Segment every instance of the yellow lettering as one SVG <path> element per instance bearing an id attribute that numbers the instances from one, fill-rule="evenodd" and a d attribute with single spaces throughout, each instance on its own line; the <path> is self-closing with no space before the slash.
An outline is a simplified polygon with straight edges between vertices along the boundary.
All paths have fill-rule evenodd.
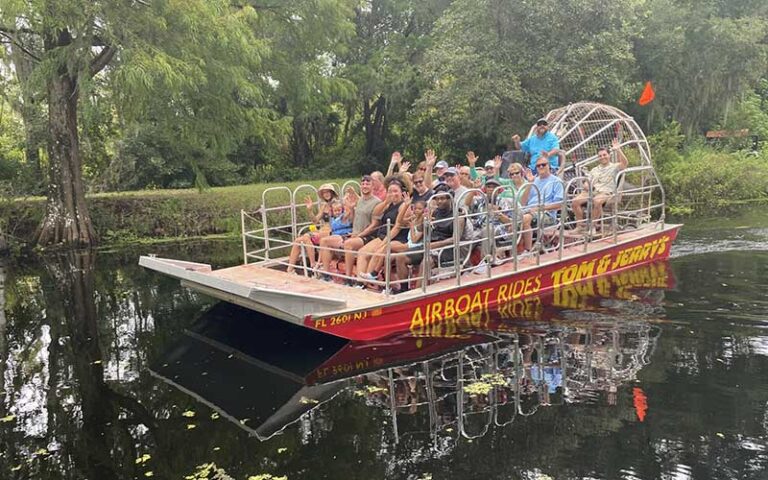
<path id="1" fill-rule="evenodd" d="M 507 293 L 508 287 L 507 283 L 499 286 L 499 288 L 497 298 L 497 303 L 501 303 L 509 301 L 508 300 Z"/>
<path id="2" fill-rule="evenodd" d="M 456 305 L 455 309 L 457 314 L 462 315 L 467 314 L 470 310 L 470 304 L 471 300 L 468 294 L 464 294 L 459 297 L 456 301 Z M 462 301 L 464 302 L 464 307 L 460 306 Z"/>
<path id="3" fill-rule="evenodd" d="M 422 316 L 421 307 L 417 307 L 414 311 L 411 322 L 410 327 L 410 331 L 415 334 L 420 335 L 423 333 L 424 327 L 424 321 Z"/>

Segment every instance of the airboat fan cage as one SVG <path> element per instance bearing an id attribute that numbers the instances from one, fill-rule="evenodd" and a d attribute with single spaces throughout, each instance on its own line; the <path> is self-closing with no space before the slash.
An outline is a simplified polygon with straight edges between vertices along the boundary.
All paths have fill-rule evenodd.
<path id="1" fill-rule="evenodd" d="M 549 123 L 550 129 L 559 139 L 561 168 L 560 175 L 564 178 L 568 178 L 585 176 L 598 162 L 598 149 L 604 147 L 610 149 L 615 139 L 628 160 L 628 167 L 618 180 L 617 191 L 617 210 L 634 212 L 631 222 L 637 225 L 651 221 L 651 210 L 655 210 L 657 218 L 663 221 L 665 197 L 664 192 L 656 172 L 653 167 L 649 145 L 644 133 L 633 117 L 618 108 L 594 102 L 578 102 L 550 111 L 545 117 Z M 618 161 L 617 152 L 611 151 L 612 161 Z M 662 207 L 658 210 L 651 207 L 660 203 Z M 531 134 L 535 134 L 535 125 L 531 129 Z"/>
<path id="2" fill-rule="evenodd" d="M 614 139 L 618 140 L 624 152 L 630 160 L 630 166 L 651 166 L 651 155 L 645 135 L 633 117 L 614 107 L 593 102 L 579 102 L 550 111 L 545 117 L 550 125 L 550 130 L 560 139 L 560 149 L 564 152 L 568 165 L 573 164 L 581 168 L 588 168 L 597 162 L 597 150 L 601 147 L 610 148 Z"/>

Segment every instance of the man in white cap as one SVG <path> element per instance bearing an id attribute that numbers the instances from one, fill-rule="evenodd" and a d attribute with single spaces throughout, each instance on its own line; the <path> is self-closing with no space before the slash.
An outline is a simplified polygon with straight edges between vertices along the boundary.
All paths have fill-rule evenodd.
<path id="1" fill-rule="evenodd" d="M 560 147 L 558 137 L 550 131 L 548 122 L 544 117 L 537 121 L 534 133 L 521 143 L 519 135 L 515 134 L 512 138 L 516 148 L 530 154 L 531 156 L 529 166 L 530 170 L 536 174 L 536 163 L 539 157 L 547 158 L 554 173 L 559 166 L 559 158 L 557 154 Z"/>
<path id="2" fill-rule="evenodd" d="M 501 157 L 498 156 L 494 159 L 487 160 L 484 165 L 484 173 L 482 176 L 478 174 L 475 168 L 474 168 L 479 158 L 472 151 L 468 151 L 466 157 L 470 167 L 470 177 L 473 182 L 477 181 L 477 179 L 481 179 L 480 186 L 485 185 L 486 181 L 491 178 L 499 179 L 499 172 L 497 170 L 501 162 Z"/>

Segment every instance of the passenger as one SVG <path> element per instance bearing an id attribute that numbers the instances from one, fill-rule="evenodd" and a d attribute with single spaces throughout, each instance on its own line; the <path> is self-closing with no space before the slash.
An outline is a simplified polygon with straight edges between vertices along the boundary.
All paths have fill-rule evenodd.
<path id="1" fill-rule="evenodd" d="M 371 194 L 372 178 L 365 174 L 360 181 L 362 197 L 358 196 L 353 187 L 348 187 L 344 197 L 344 207 L 349 216 L 353 219 L 349 233 L 345 235 L 339 235 L 333 234 L 320 239 L 319 264 L 318 269 L 329 272 L 332 259 L 340 252 L 333 251 L 345 247 L 345 255 L 349 250 L 351 258 L 354 252 L 364 244 L 359 235 L 371 222 L 372 213 L 379 200 Z M 331 277 L 325 276 L 321 278 L 327 281 Z M 347 250 L 348 246 L 352 247 Z"/>
<path id="2" fill-rule="evenodd" d="M 519 209 L 519 201 L 524 189 L 521 176 L 521 186 L 513 187 L 518 189 L 511 195 L 504 195 L 510 190 L 506 187 L 503 191 L 498 188 L 501 184 L 500 180 L 496 179 L 489 179 L 486 183 L 486 195 L 491 195 L 492 197 L 488 207 L 488 219 L 491 224 L 494 240 L 497 246 L 508 245 L 516 243 L 516 239 L 512 235 L 512 225 L 515 221 L 516 209 L 516 201 Z M 520 164 L 511 164 L 510 169 L 514 166 L 520 168 Z M 490 252 L 483 252 L 487 255 Z"/>
<path id="3" fill-rule="evenodd" d="M 441 266 L 449 266 L 453 264 L 454 252 L 452 248 L 441 249 L 454 244 L 454 234 L 462 236 L 464 231 L 464 216 L 459 216 L 458 221 L 458 231 L 454 233 L 453 197 L 453 190 L 446 183 L 439 183 L 434 187 L 435 195 L 432 200 L 435 205 L 435 209 L 430 211 L 431 230 L 430 235 L 430 248 L 433 253 L 442 250 L 438 255 Z M 423 262 L 424 246 L 416 246 L 408 249 L 409 254 L 396 257 L 397 279 L 408 279 L 408 265 L 420 266 Z M 409 284 L 404 282 L 401 286 L 401 291 L 408 290 Z"/>
<path id="4" fill-rule="evenodd" d="M 444 181 L 444 175 L 445 171 L 449 168 L 449 164 L 445 160 L 436 161 L 437 158 L 433 150 L 426 150 L 425 157 L 429 163 L 431 161 L 437 163 L 433 163 L 437 181 L 440 182 Z"/>
<path id="5" fill-rule="evenodd" d="M 445 170 L 444 175 L 445 183 L 452 189 L 453 197 L 456 201 L 462 201 L 465 205 L 469 203 L 470 197 L 463 194 L 468 191 L 468 188 L 461 184 L 458 173 L 455 167 L 450 167 Z"/>
<path id="6" fill-rule="evenodd" d="M 481 177 L 474 168 L 479 158 L 472 151 L 468 151 L 466 156 L 469 166 L 473 168 L 470 172 L 471 179 L 474 181 L 480 180 L 480 185 L 484 185 L 488 178 L 498 178 L 500 173 L 498 169 L 502 162 L 501 156 L 496 156 L 494 159 L 486 161 L 484 165 L 484 173 Z"/>
<path id="7" fill-rule="evenodd" d="M 602 218 L 603 205 L 616 194 L 616 175 L 627 167 L 628 161 L 620 146 L 618 139 L 614 139 L 610 150 L 606 147 L 598 148 L 598 165 L 589 172 L 588 177 L 592 185 L 593 198 L 592 203 L 592 221 Z M 589 184 L 584 181 L 584 189 L 573 201 L 573 209 L 577 222 L 584 220 L 584 207 L 589 197 Z M 618 159 L 618 163 L 612 163 L 610 151 L 616 152 Z M 577 228 L 583 229 L 584 225 L 580 222 Z"/>
<path id="8" fill-rule="evenodd" d="M 462 166 L 458 168 L 459 173 L 459 177 L 461 185 L 469 189 L 471 188 L 475 188 L 475 184 L 471 177 L 471 170 L 474 170 L 467 166 Z"/>
<path id="9" fill-rule="evenodd" d="M 405 199 L 410 200 L 410 190 L 400 176 L 394 176 L 386 179 L 387 193 L 386 200 L 376 207 L 374 211 L 374 222 L 378 223 L 378 228 L 376 232 L 376 237 L 359 250 L 357 260 L 357 276 L 364 280 L 375 280 L 385 260 L 383 256 L 389 243 L 390 251 L 394 253 L 405 251 L 407 247 L 407 240 L 408 230 L 396 220 L 404 215 L 404 211 L 410 203 L 406 204 Z M 389 232 L 386 224 L 389 223 Z"/>
<path id="10" fill-rule="evenodd" d="M 419 201 L 428 202 L 432 195 L 433 195 L 433 191 L 426 185 L 425 177 L 420 170 L 412 176 L 413 192 L 412 198 L 414 204 Z"/>
<path id="11" fill-rule="evenodd" d="M 319 201 L 317 214 L 314 214 L 314 202 L 310 196 L 305 196 L 305 204 L 309 215 L 315 225 L 320 227 L 329 222 L 331 211 L 331 204 L 337 200 L 338 200 L 338 193 L 337 193 L 334 185 L 327 183 L 320 186 L 318 190 Z"/>
<path id="12" fill-rule="evenodd" d="M 343 242 L 345 265 L 345 275 L 350 278 L 353 274 L 356 252 L 374 238 L 378 223 L 373 220 L 373 214 L 375 207 L 381 203 L 379 199 L 372 194 L 373 178 L 369 175 L 365 175 L 361 178 L 360 187 L 361 197 L 357 196 L 353 189 L 348 189 L 345 195 L 345 201 L 349 204 L 354 204 L 354 208 L 352 234 Z M 323 265 L 327 269 L 331 259 L 326 256 Z M 344 282 L 350 286 L 355 284 L 354 280 L 348 279 Z M 334 242 L 330 241 L 328 246 L 332 246 Z"/>
<path id="13" fill-rule="evenodd" d="M 387 194 L 387 190 L 384 185 L 384 181 L 385 177 L 380 171 L 373 171 L 370 176 L 373 180 L 372 188 L 372 192 L 374 196 L 378 198 L 380 201 L 384 201 Z"/>
<path id="14" fill-rule="evenodd" d="M 518 204 L 520 206 L 526 205 L 528 198 L 527 196 L 530 191 L 530 184 L 526 180 L 526 172 L 521 164 L 517 163 L 511 163 L 508 168 L 507 171 L 508 178 L 500 178 L 496 179 L 504 186 L 507 187 L 500 195 L 504 197 L 513 198 Z"/>
<path id="15" fill-rule="evenodd" d="M 313 269 L 315 265 L 315 257 L 314 246 L 319 244 L 323 240 L 319 238 L 319 231 L 309 232 L 299 237 L 293 245 L 289 256 L 287 273 L 294 273 L 296 264 L 300 255 L 303 245 L 310 268 Z M 331 205 L 331 214 L 329 220 L 330 229 L 329 234 L 333 237 L 339 237 L 343 238 L 349 235 L 352 229 L 352 225 L 350 212 L 345 212 L 342 204 L 334 201 Z"/>
<path id="16" fill-rule="evenodd" d="M 519 134 L 513 135 L 512 138 L 516 148 L 530 154 L 531 156 L 529 166 L 531 170 L 535 172 L 535 167 L 539 158 L 543 157 L 547 159 L 551 167 L 551 171 L 556 171 L 559 166 L 557 152 L 560 149 L 559 140 L 555 134 L 550 131 L 548 122 L 544 117 L 537 121 L 534 134 L 529 137 L 521 143 Z"/>
<path id="17" fill-rule="evenodd" d="M 473 247 L 479 243 L 482 260 L 472 272 L 478 274 L 486 273 L 487 264 L 485 260 L 492 251 L 491 246 L 493 242 L 507 244 L 512 242 L 510 227 L 514 217 L 514 196 L 503 196 L 504 189 L 499 179 L 489 178 L 481 189 L 485 195 L 480 195 L 473 192 L 469 194 L 472 198 L 469 205 L 469 220 L 472 225 L 471 235 L 474 242 Z M 488 239 L 488 222 L 491 223 L 493 240 Z M 486 208 L 487 199 L 491 200 Z M 500 219 L 503 215 L 504 220 Z"/>
<path id="18" fill-rule="evenodd" d="M 528 176 L 527 180 L 539 189 L 532 188 L 523 195 L 527 197 L 526 208 L 522 221 L 524 248 L 529 251 L 532 246 L 532 233 L 531 229 L 537 227 L 537 220 L 539 216 L 539 195 L 544 213 L 541 217 L 543 222 L 542 227 L 554 226 L 558 221 L 557 214 L 562 207 L 563 193 L 563 185 L 561 180 L 551 173 L 551 166 L 545 157 L 539 157 L 535 166 L 537 170 L 538 176 L 534 178 L 531 172 L 527 172 Z"/>

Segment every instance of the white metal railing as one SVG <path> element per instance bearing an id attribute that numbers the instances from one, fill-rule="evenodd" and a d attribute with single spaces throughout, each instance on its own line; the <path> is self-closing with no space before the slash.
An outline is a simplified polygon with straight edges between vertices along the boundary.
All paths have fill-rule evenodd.
<path id="1" fill-rule="evenodd" d="M 531 258 L 540 266 L 542 253 L 557 252 L 558 260 L 563 258 L 565 248 L 581 246 L 587 251 L 589 244 L 599 238 L 606 238 L 607 224 L 616 243 L 620 230 L 650 223 L 655 216 L 659 225 L 663 226 L 665 195 L 652 166 L 628 167 L 616 175 L 613 193 L 603 206 L 603 216 L 598 219 L 592 218 L 594 195 L 589 177 L 577 176 L 567 181 L 554 177 L 563 189 L 563 197 L 554 216 L 541 199 L 547 195 L 534 184 L 525 184 L 528 200 L 533 195 L 536 201 L 520 205 L 521 194 L 508 186 L 501 186 L 488 193 L 478 189 L 470 189 L 452 201 L 453 242 L 433 249 L 431 237 L 436 224 L 426 215 L 423 226 L 422 266 L 419 274 L 397 279 L 392 278 L 392 264 L 399 258 L 416 252 L 393 252 L 391 241 L 387 241 L 381 251 L 367 253 L 383 260 L 383 280 L 366 279 L 364 283 L 382 288 L 387 295 L 392 294 L 392 287 L 416 284 L 426 291 L 429 283 L 451 277 L 460 286 L 466 273 L 477 268 L 469 261 L 473 251 L 479 248 L 486 263 L 488 278 L 493 277 L 493 267 L 512 262 L 515 272 L 521 260 Z M 293 267 L 302 269 L 305 275 L 324 275 L 343 280 L 360 281 L 358 277 L 346 275 L 323 266 L 323 270 L 310 266 L 304 244 L 298 239 L 316 229 L 313 219 L 301 214 L 297 208 L 301 191 L 311 192 L 317 200 L 312 202 L 313 207 L 321 205 L 315 186 L 305 184 L 291 190 L 287 187 L 272 187 L 262 193 L 262 206 L 255 212 L 241 211 L 242 242 L 244 263 L 263 263 L 272 267 L 289 267 L 285 252 L 299 247 L 301 264 Z M 573 209 L 573 202 L 580 192 L 587 192 L 583 219 L 570 219 L 569 214 Z M 519 253 L 518 243 L 535 234 L 536 240 L 530 251 Z M 498 209 L 499 199 L 511 189 L 513 197 L 511 208 Z M 344 256 L 346 249 L 315 245 L 311 249 Z M 281 194 L 290 198 L 289 204 L 273 204 L 272 198 Z M 512 220 L 505 227 L 497 228 L 500 213 Z M 535 226 L 525 228 L 524 215 L 529 215 L 537 220 Z M 359 189 L 357 182 L 351 181 L 342 185 L 342 196 L 348 188 Z M 394 225 L 381 225 L 388 239 Z M 552 225 L 544 225 L 545 214 L 555 219 Z M 573 234 L 575 228 L 583 228 L 587 232 L 582 235 Z M 431 206 L 439 197 L 449 194 L 441 193 L 432 197 Z M 602 227 L 599 237 L 595 232 L 597 221 Z M 453 262 L 441 261 L 450 253 L 453 257 Z M 472 208 L 465 208 L 470 194 Z M 628 182 L 628 177 L 637 180 L 634 185 Z M 493 213 L 489 211 L 489 204 L 495 205 Z M 434 270 L 431 261 L 436 260 Z"/>

